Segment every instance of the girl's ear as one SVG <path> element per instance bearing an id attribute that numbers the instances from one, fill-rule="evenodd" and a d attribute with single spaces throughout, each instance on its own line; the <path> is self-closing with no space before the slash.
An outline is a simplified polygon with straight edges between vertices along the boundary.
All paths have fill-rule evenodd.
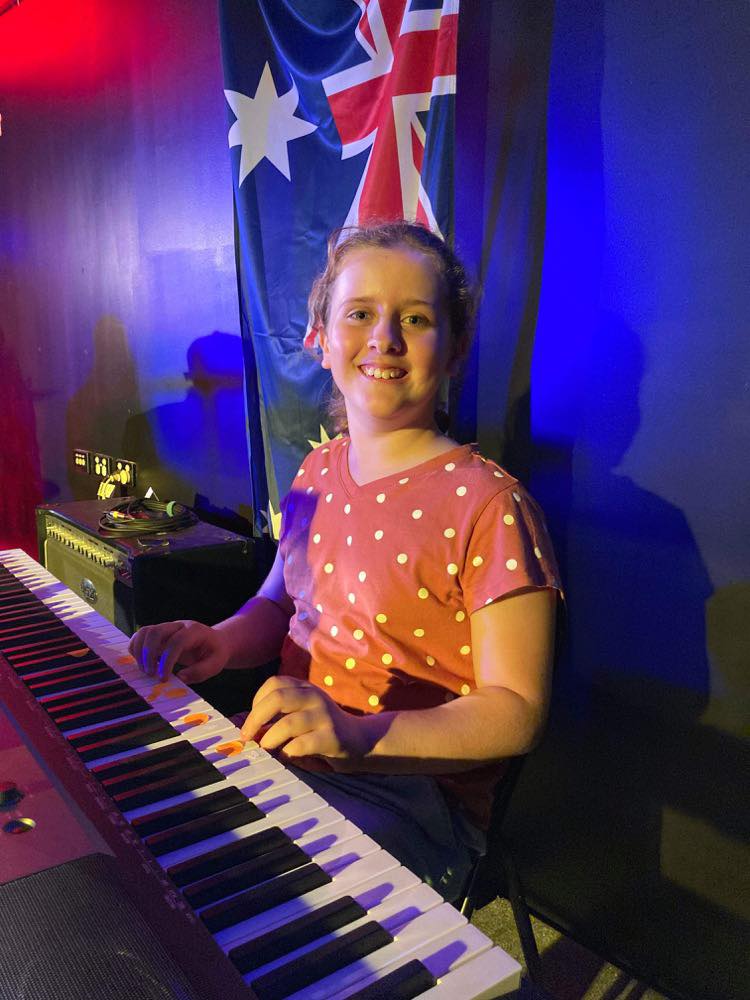
<path id="1" fill-rule="evenodd" d="M 329 345 L 327 335 L 325 329 L 321 324 L 313 328 L 314 329 L 322 351 L 321 366 L 324 369 L 330 370 L 331 367 Z"/>

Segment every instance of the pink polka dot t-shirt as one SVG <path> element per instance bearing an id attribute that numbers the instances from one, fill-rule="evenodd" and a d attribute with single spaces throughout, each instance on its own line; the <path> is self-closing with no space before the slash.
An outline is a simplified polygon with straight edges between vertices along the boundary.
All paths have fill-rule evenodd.
<path id="1" fill-rule="evenodd" d="M 410 469 L 359 487 L 348 472 L 348 438 L 337 438 L 314 450 L 305 458 L 284 504 L 280 547 L 284 560 L 285 586 L 295 606 L 279 672 L 306 678 L 322 688 L 343 707 L 361 713 L 432 707 L 474 690 L 470 616 L 484 606 L 525 587 L 559 588 L 554 556 L 538 506 L 512 476 L 465 444 Z M 469 788 L 471 776 L 452 775 L 449 784 Z M 485 810 L 469 809 L 476 816 Z"/>

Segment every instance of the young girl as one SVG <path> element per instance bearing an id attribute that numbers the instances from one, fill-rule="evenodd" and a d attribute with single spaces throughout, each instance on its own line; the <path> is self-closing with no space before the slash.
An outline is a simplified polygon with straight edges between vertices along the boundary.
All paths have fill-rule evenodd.
<path id="1" fill-rule="evenodd" d="M 330 370 L 345 407 L 346 433 L 308 454 L 284 503 L 281 538 L 275 563 L 260 591 L 231 618 L 212 628 L 184 620 L 141 629 L 130 647 L 145 671 L 167 677 L 179 662 L 183 680 L 197 683 L 225 669 L 249 667 L 281 655 L 280 673 L 260 686 L 241 734 L 274 751 L 312 787 L 449 900 L 455 898 L 483 844 L 492 791 L 507 758 L 531 750 L 544 727 L 549 695 L 557 582 L 553 556 L 538 508 L 513 477 L 467 445 L 462 446 L 439 432 L 434 413 L 442 379 L 455 371 L 468 346 L 473 309 L 472 289 L 462 265 L 441 239 L 418 225 L 400 222 L 349 231 L 330 244 L 327 266 L 311 292 L 311 313 L 323 350 L 322 365 Z"/>

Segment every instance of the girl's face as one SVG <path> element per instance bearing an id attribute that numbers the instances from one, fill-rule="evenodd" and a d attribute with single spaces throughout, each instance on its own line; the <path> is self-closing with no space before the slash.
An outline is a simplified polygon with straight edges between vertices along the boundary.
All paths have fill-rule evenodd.
<path id="1" fill-rule="evenodd" d="M 442 377 L 451 370 L 453 359 L 443 283 L 432 259 L 411 247 L 386 248 L 367 247 L 351 251 L 344 259 L 332 289 L 328 322 L 320 337 L 323 353 L 322 367 L 329 369 L 345 400 L 349 423 L 385 429 L 409 427 L 433 427 L 435 403 Z"/>

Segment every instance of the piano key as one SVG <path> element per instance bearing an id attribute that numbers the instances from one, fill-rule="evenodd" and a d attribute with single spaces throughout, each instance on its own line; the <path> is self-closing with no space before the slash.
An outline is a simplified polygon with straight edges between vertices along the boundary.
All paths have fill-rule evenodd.
<path id="1" fill-rule="evenodd" d="M 490 948 L 491 944 L 488 938 L 467 922 L 454 907 L 441 901 L 440 905 L 408 921 L 395 933 L 393 942 L 362 960 L 318 982 L 304 994 L 304 1000 L 343 1000 L 382 978 L 408 961 L 419 960 L 429 970 L 436 980 Z M 294 1000 L 303 1000 L 299 993 Z"/>
<path id="2" fill-rule="evenodd" d="M 319 969 L 318 974 L 291 989 L 286 982 L 287 995 L 312 984 L 324 977 L 343 970 L 352 963 L 366 956 L 348 953 L 345 947 L 348 937 L 355 937 L 362 928 L 378 927 L 383 933 L 379 938 L 375 935 L 369 938 L 370 946 L 367 955 L 373 955 L 382 948 L 391 944 L 404 928 L 425 914 L 443 905 L 444 899 L 427 885 L 420 883 L 402 892 L 389 894 L 384 900 L 373 899 L 373 905 L 360 916 L 356 916 L 351 922 L 321 937 L 291 951 L 281 958 L 271 960 L 244 977 L 262 997 L 265 991 L 264 983 L 272 979 L 279 983 L 286 981 L 287 971 L 290 967 L 300 968 Z M 324 955 L 336 954 L 335 960 L 322 961 Z"/>
<path id="3" fill-rule="evenodd" d="M 255 803 L 265 814 L 264 818 L 251 824 L 240 827 L 226 833 L 210 838 L 201 845 L 192 845 L 167 854 L 159 859 L 163 868 L 168 871 L 181 863 L 233 844 L 246 837 L 276 826 L 282 827 L 286 823 L 303 819 L 328 807 L 325 801 L 301 782 L 296 783 L 301 787 L 292 789 L 288 800 L 259 798 Z"/>
<path id="4" fill-rule="evenodd" d="M 83 687 L 88 687 L 100 682 L 112 679 L 113 673 L 108 666 L 93 667 L 84 667 L 77 670 L 66 670 L 62 676 L 57 677 L 53 674 L 39 675 L 33 679 L 25 678 L 24 682 L 34 695 L 39 698 L 46 694 L 77 690 Z"/>
<path id="5" fill-rule="evenodd" d="M 110 721 L 114 719 L 130 717 L 138 713 L 148 711 L 149 706 L 137 695 L 131 694 L 122 696 L 105 704 L 93 706 L 64 714 L 55 714 L 52 719 L 61 731 L 79 730 L 83 727 L 96 723 Z"/>
<path id="6" fill-rule="evenodd" d="M 265 815 L 250 800 L 245 800 L 209 815 L 189 820 L 173 828 L 149 835 L 145 840 L 146 846 L 157 856 L 171 852 L 179 848 L 200 842 L 218 834 L 261 819 Z"/>
<path id="7" fill-rule="evenodd" d="M 288 836 L 278 827 L 270 827 L 260 831 L 190 858 L 164 866 L 168 875 L 178 887 L 183 887 L 250 860 L 256 859 L 290 842 Z"/>
<path id="8" fill-rule="evenodd" d="M 420 884 L 418 878 L 400 865 L 388 852 L 378 851 L 361 858 L 334 872 L 331 882 L 316 888 L 298 897 L 283 901 L 279 900 L 263 912 L 215 934 L 216 942 L 226 951 L 265 932 L 269 931 L 335 900 L 348 893 L 366 909 L 372 905 L 374 900 L 381 900 L 389 895 L 403 890 L 405 883 L 409 885 Z"/>
<path id="9" fill-rule="evenodd" d="M 236 787 L 230 786 L 175 805 L 146 814 L 142 817 L 131 820 L 131 824 L 140 837 L 144 839 L 161 832 L 172 829 L 192 820 L 203 817 L 247 801 L 246 797 Z"/>
<path id="10" fill-rule="evenodd" d="M 110 775 L 95 775 L 110 796 L 129 790 L 141 788 L 148 784 L 164 779 L 172 778 L 176 779 L 197 769 L 213 775 L 213 770 L 200 754 L 193 751 L 192 746 L 184 741 L 170 746 L 172 753 L 168 758 L 147 763 L 141 766 Z"/>
<path id="11" fill-rule="evenodd" d="M 185 756 L 203 758 L 188 741 L 180 739 L 176 742 L 171 742 L 165 745 L 117 760 L 90 765 L 89 770 L 106 786 L 108 780 L 121 776 L 126 776 L 145 771 L 160 765 L 169 764 L 177 766 Z"/>
<path id="12" fill-rule="evenodd" d="M 199 915 L 209 931 L 215 932 L 254 916 L 275 904 L 296 898 L 324 884 L 331 882 L 331 876 L 316 864 L 310 862 L 306 864 L 258 886 L 237 894 L 227 899 L 208 907 Z"/>
<path id="13" fill-rule="evenodd" d="M 211 932 L 223 930 L 233 925 L 243 924 L 265 912 L 271 907 L 302 897 L 325 885 L 331 885 L 336 874 L 372 855 L 386 855 L 370 837 L 360 834 L 319 853 L 311 860 L 280 875 L 247 890 L 239 892 L 200 911 L 199 915 Z M 396 865 L 395 859 L 388 857 L 382 859 L 385 863 L 389 859 Z"/>
<path id="14" fill-rule="evenodd" d="M 157 713 L 153 712 L 125 722 L 115 722 L 91 729 L 68 739 L 84 762 L 96 761 L 105 755 L 132 748 L 139 748 L 147 740 L 156 741 L 162 733 L 164 738 L 180 736 L 176 730 L 162 719 Z"/>
<path id="15" fill-rule="evenodd" d="M 280 969 L 276 969 L 252 981 L 253 990 L 260 1000 L 281 1000 L 308 989 L 321 979 L 335 973 L 343 967 L 369 955 L 393 941 L 391 937 L 376 921 L 370 921 L 319 947 L 308 956 L 300 956 Z"/>
<path id="16" fill-rule="evenodd" d="M 240 973 L 246 974 L 287 955 L 291 952 L 330 933 L 366 915 L 366 911 L 350 896 L 344 896 L 279 928 L 232 948 L 228 956 Z"/>
<path id="17" fill-rule="evenodd" d="M 208 765 L 204 767 L 197 766 L 186 770 L 177 776 L 171 775 L 153 780 L 137 787 L 111 793 L 112 800 L 123 811 L 140 806 L 164 801 L 187 790 L 203 787 L 216 783 L 224 777 Z"/>
<path id="18" fill-rule="evenodd" d="M 521 971 L 520 965 L 499 947 L 494 947 L 479 954 L 457 967 L 440 976 L 435 986 L 421 995 L 422 1000 L 455 1000 L 458 996 L 464 1000 L 490 1000 L 518 989 L 520 985 Z M 347 994 L 352 999 L 360 1000 L 360 994 Z"/>
<path id="19" fill-rule="evenodd" d="M 425 966 L 417 960 L 411 960 L 388 974 L 381 979 L 352 994 L 351 997 L 358 1000 L 411 1000 L 436 984 L 435 978 Z"/>
<path id="20" fill-rule="evenodd" d="M 116 678 L 111 681 L 99 686 L 92 691 L 82 691 L 74 694 L 64 693 L 46 696 L 41 702 L 48 714 L 52 716 L 65 709 L 72 709 L 89 705 L 102 704 L 108 699 L 123 693 L 133 693 L 131 688 L 121 680 Z"/>
<path id="21" fill-rule="evenodd" d="M 291 842 L 265 853 L 260 857 L 209 876 L 184 888 L 183 895 L 194 909 L 200 908 L 225 899 L 238 893 L 244 893 L 270 880 L 301 868 L 310 862 L 309 856 L 295 844 Z"/>

